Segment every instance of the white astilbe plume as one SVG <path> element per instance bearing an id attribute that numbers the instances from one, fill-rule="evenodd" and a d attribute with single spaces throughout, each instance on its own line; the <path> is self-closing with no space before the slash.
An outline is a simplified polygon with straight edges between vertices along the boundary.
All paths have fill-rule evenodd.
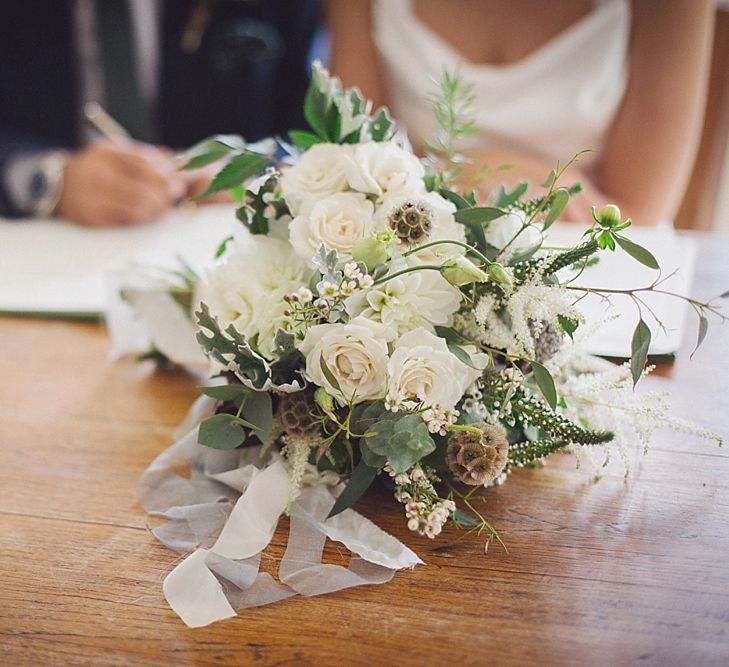
<path id="1" fill-rule="evenodd" d="M 582 352 L 575 346 L 569 346 L 572 352 L 564 351 L 547 363 L 554 376 L 558 392 L 566 401 L 565 414 L 576 421 L 587 419 L 591 429 L 612 431 L 615 435 L 613 442 L 597 447 L 593 445 L 573 448 L 579 462 L 583 457 L 591 463 L 596 473 L 609 462 L 611 450 L 616 449 L 624 465 L 626 477 L 630 471 L 628 453 L 630 444 L 638 439 L 646 454 L 654 432 L 660 429 L 669 429 L 716 441 L 721 444 L 721 437 L 673 414 L 668 392 L 656 391 L 634 391 L 630 367 L 628 363 L 617 365 Z"/>
<path id="2" fill-rule="evenodd" d="M 493 295 L 487 294 L 480 298 L 474 309 L 474 317 L 481 329 L 477 340 L 482 343 L 491 347 L 504 350 L 509 354 L 532 359 L 535 355 L 533 329 L 536 324 L 541 328 L 550 324 L 556 330 L 562 330 L 558 317 L 562 316 L 579 322 L 583 321 L 583 316 L 573 304 L 572 296 L 563 287 L 540 284 L 541 276 L 538 275 L 512 292 L 506 302 L 505 309 L 510 321 L 510 327 L 497 313 L 500 303 L 499 299 Z"/>
<path id="3" fill-rule="evenodd" d="M 583 317 L 577 308 L 572 303 L 573 299 L 569 292 L 561 287 L 530 282 L 520 287 L 511 294 L 507 304 L 507 311 L 511 318 L 511 326 L 514 337 L 530 359 L 534 357 L 534 340 L 530 324 L 532 322 L 552 325 L 557 331 L 562 329 L 557 317 L 561 316 L 578 321 L 583 321 Z"/>
<path id="4" fill-rule="evenodd" d="M 302 438 L 285 435 L 282 439 L 286 443 L 282 451 L 288 462 L 289 466 L 289 473 L 291 478 L 286 509 L 288 515 L 294 499 L 302 485 L 307 468 L 309 455 L 311 450 L 315 443 L 311 438 Z"/>

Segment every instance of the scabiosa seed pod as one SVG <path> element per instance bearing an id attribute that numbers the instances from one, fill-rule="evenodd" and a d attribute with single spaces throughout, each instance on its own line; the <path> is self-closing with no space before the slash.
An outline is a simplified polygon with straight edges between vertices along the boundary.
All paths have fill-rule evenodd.
<path id="1" fill-rule="evenodd" d="M 480 434 L 465 430 L 457 430 L 450 436 L 447 449 L 447 462 L 451 471 L 458 480 L 466 484 L 475 486 L 488 484 L 497 478 L 506 466 L 508 453 L 508 443 L 501 429 L 495 426 L 481 422 L 470 425 L 480 430 Z"/>
<path id="2" fill-rule="evenodd" d="M 312 391 L 307 390 L 283 395 L 280 400 L 278 410 L 278 417 L 285 433 L 295 437 L 307 438 L 319 435 L 320 425 L 312 416 L 315 412 L 315 405 Z"/>
<path id="3" fill-rule="evenodd" d="M 417 245 L 426 241 L 430 234 L 434 223 L 434 212 L 431 206 L 425 201 L 408 199 L 392 210 L 387 219 L 389 227 L 394 231 L 398 239 L 407 245 Z"/>

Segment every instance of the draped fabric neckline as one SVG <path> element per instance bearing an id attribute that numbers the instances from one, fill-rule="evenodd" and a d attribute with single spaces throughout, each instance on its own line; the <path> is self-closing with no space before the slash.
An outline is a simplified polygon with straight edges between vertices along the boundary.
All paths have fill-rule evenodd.
<path id="1" fill-rule="evenodd" d="M 415 0 L 384 0 L 388 2 L 402 2 L 410 16 L 414 28 L 423 34 L 427 41 L 449 55 L 449 59 L 458 62 L 462 69 L 489 72 L 495 75 L 508 75 L 516 71 L 534 66 L 554 52 L 563 49 L 563 43 L 579 38 L 583 34 L 590 31 L 594 24 L 602 21 L 601 10 L 608 6 L 606 2 L 598 3 L 585 14 L 576 19 L 564 29 L 524 56 L 514 61 L 502 63 L 478 62 L 471 60 L 459 52 L 450 41 L 436 32 L 417 15 L 414 5 Z"/>
<path id="2" fill-rule="evenodd" d="M 414 14 L 414 0 L 375 0 L 373 7 L 373 37 L 380 59 L 391 109 L 416 144 L 421 144 L 437 130 L 429 99 L 436 89 L 435 81 L 443 71 L 460 71 L 465 81 L 472 85 L 476 101 L 476 127 L 478 132 L 464 148 L 508 148 L 540 155 L 549 159 L 566 160 L 582 149 L 601 147 L 624 96 L 628 77 L 628 49 L 630 30 L 630 9 L 628 0 L 604 0 L 524 57 L 509 63 L 478 63 L 465 58 L 454 45 L 436 33 Z M 582 159 L 583 167 L 597 159 L 594 153 Z"/>

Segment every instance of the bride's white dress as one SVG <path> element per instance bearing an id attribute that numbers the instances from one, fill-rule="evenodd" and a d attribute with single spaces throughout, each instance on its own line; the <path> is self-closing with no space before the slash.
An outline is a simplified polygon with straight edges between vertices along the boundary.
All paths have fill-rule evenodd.
<path id="1" fill-rule="evenodd" d="M 587 148 L 599 149 L 622 100 L 627 85 L 628 45 L 630 30 L 630 11 L 628 0 L 609 0 L 597 3 L 592 11 L 522 60 L 508 65 L 473 64 L 416 17 L 411 0 L 376 0 L 374 4 L 374 41 L 380 56 L 393 114 L 406 128 L 411 139 L 418 143 L 432 135 L 435 125 L 427 95 L 435 91 L 433 79 L 439 77 L 444 68 L 452 71 L 459 68 L 466 80 L 474 85 L 478 108 L 476 144 L 483 146 L 496 145 L 530 150 L 551 159 L 566 160 L 579 150 Z"/>

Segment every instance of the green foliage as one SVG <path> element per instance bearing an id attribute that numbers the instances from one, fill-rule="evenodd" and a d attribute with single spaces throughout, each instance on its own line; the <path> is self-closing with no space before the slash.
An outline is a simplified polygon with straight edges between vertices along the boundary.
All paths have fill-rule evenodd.
<path id="1" fill-rule="evenodd" d="M 508 465 L 520 465 L 524 466 L 540 460 L 553 453 L 567 447 L 569 443 L 561 440 L 540 440 L 528 441 L 529 440 L 510 444 L 508 455 Z"/>
<path id="2" fill-rule="evenodd" d="M 364 446 L 371 452 L 385 458 L 396 473 L 405 472 L 421 459 L 435 449 L 435 444 L 424 421 L 418 414 L 387 413 L 368 430 Z"/>
<path id="3" fill-rule="evenodd" d="M 697 341 L 695 347 L 690 356 L 691 359 L 695 353 L 703 342 L 705 338 L 708 331 L 709 322 L 706 316 L 700 313 L 699 318 L 699 326 L 697 336 Z"/>
<path id="4" fill-rule="evenodd" d="M 440 166 L 441 181 L 446 184 L 451 181 L 460 173 L 464 158 L 458 151 L 457 144 L 462 138 L 476 133 L 475 116 L 475 105 L 476 99 L 472 85 L 466 84 L 459 71 L 451 73 L 445 70 L 437 83 L 439 91 L 429 99 L 439 128 L 435 137 L 426 143 L 431 155 Z"/>
<path id="5" fill-rule="evenodd" d="M 660 268 L 656 259 L 652 253 L 645 248 L 625 237 L 614 232 L 613 237 L 619 246 L 632 257 L 642 264 L 648 267 L 656 270 Z"/>
<path id="6" fill-rule="evenodd" d="M 270 437 L 273 425 L 273 413 L 271 396 L 268 392 L 254 391 L 250 391 L 243 403 L 241 409 L 241 413 L 250 424 L 252 429 L 257 437 L 264 443 Z"/>
<path id="7" fill-rule="evenodd" d="M 651 333 L 649 328 L 642 318 L 641 318 L 637 324 L 632 337 L 631 346 L 631 353 L 630 366 L 634 387 L 641 377 L 647 360 L 648 351 L 651 340 Z"/>
<path id="8" fill-rule="evenodd" d="M 550 407 L 554 410 L 557 405 L 557 394 L 554 381 L 549 371 L 542 364 L 530 359 L 530 364 L 532 368 L 534 379 Z"/>
<path id="9" fill-rule="evenodd" d="M 563 268 L 570 266 L 591 256 L 599 250 L 598 242 L 593 238 L 575 247 L 546 257 L 518 262 L 512 265 L 514 279 L 517 284 L 525 283 L 536 271 L 542 271 L 543 276 L 548 277 L 553 275 Z"/>
<path id="10" fill-rule="evenodd" d="M 565 188 L 560 187 L 553 194 L 553 199 L 544 222 L 543 231 L 546 231 L 558 218 L 568 204 L 570 197 L 570 192 Z"/>
<path id="11" fill-rule="evenodd" d="M 500 186 L 497 193 L 494 205 L 499 208 L 506 208 L 515 205 L 526 192 L 529 186 L 528 181 L 520 181 L 511 191 L 507 190 L 505 186 Z"/>
<path id="12" fill-rule="evenodd" d="M 558 320 L 560 325 L 565 333 L 573 340 L 573 335 L 579 325 L 579 321 L 562 315 L 558 315 Z"/>
<path id="13" fill-rule="evenodd" d="M 290 130 L 288 133 L 289 138 L 296 147 L 302 150 L 306 150 L 316 144 L 321 142 L 321 139 L 312 133 L 300 130 Z"/>
<path id="14" fill-rule="evenodd" d="M 200 330 L 196 335 L 197 340 L 206 354 L 227 367 L 232 364 L 237 375 L 247 378 L 257 388 L 262 388 L 270 376 L 266 360 L 253 350 L 245 337 L 241 334 L 231 325 L 223 333 L 220 329 L 217 319 L 210 314 L 208 306 L 204 303 L 200 303 L 200 310 L 195 313 Z"/>
<path id="15" fill-rule="evenodd" d="M 252 425 L 239 417 L 225 413 L 220 413 L 203 420 L 200 424 L 198 432 L 198 443 L 216 449 L 226 450 L 233 449 L 243 444 L 248 435 L 244 427 Z"/>
<path id="16" fill-rule="evenodd" d="M 372 140 L 378 142 L 386 141 L 391 138 L 394 131 L 394 122 L 385 107 L 380 107 L 368 122 L 367 126 Z"/>
<path id="17" fill-rule="evenodd" d="M 242 402 L 253 390 L 240 384 L 224 384 L 226 385 L 208 386 L 200 386 L 198 388 L 202 394 L 220 401 L 233 402 Z"/>
<path id="18" fill-rule="evenodd" d="M 245 190 L 244 204 L 236 210 L 236 215 L 239 220 L 244 223 L 252 234 L 269 234 L 269 220 L 266 211 L 269 206 L 274 208 L 276 218 L 288 213 L 288 208 L 284 200 L 278 196 L 277 188 L 281 173 L 269 168 L 267 179 L 254 191 L 249 189 Z"/>
<path id="19" fill-rule="evenodd" d="M 234 240 L 234 235 L 229 235 L 223 239 L 217 248 L 214 255 L 215 259 L 219 259 L 225 252 L 227 248 L 228 244 Z"/>
<path id="20" fill-rule="evenodd" d="M 249 178 L 261 172 L 269 160 L 269 156 L 265 156 L 251 152 L 246 152 L 233 158 L 215 177 L 207 189 L 195 199 L 201 200 L 220 191 L 229 189 L 239 185 Z"/>
<path id="21" fill-rule="evenodd" d="M 542 401 L 530 395 L 523 387 L 510 385 L 496 373 L 484 378 L 483 399 L 485 405 L 493 412 L 508 403 L 511 409 L 501 416 L 505 419 L 514 419 L 524 428 L 534 427 L 550 439 L 586 445 L 607 443 L 614 438 L 612 432 L 590 430 L 582 427 L 563 415 L 555 411 Z"/>
<path id="22" fill-rule="evenodd" d="M 377 475 L 379 468 L 369 466 L 363 458 L 354 469 L 347 485 L 337 499 L 327 518 L 337 515 L 355 503 L 371 485 Z"/>
<path id="23" fill-rule="evenodd" d="M 215 136 L 205 139 L 196 144 L 178 156 L 183 159 L 187 159 L 189 161 L 181 168 L 185 170 L 191 170 L 203 167 L 208 165 L 244 150 L 246 145 L 245 139 L 237 135 L 215 135 Z"/>

